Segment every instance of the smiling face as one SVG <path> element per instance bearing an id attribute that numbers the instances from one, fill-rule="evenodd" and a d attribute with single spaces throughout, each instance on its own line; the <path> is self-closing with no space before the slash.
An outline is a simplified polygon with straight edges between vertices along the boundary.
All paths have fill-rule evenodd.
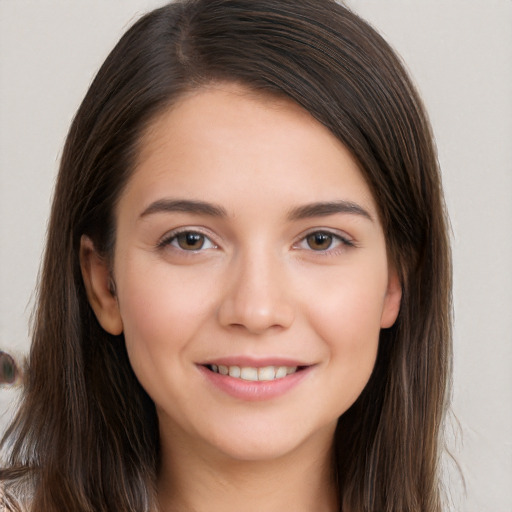
<path id="1" fill-rule="evenodd" d="M 337 419 L 353 404 L 369 379 L 376 357 L 380 329 L 394 324 L 401 296 L 398 280 L 389 268 L 384 237 L 373 198 L 354 158 L 330 132 L 294 103 L 259 96 L 239 87 L 226 85 L 199 90 L 186 96 L 154 122 L 143 138 L 137 166 L 118 203 L 115 255 L 113 263 L 116 295 L 110 294 L 108 268 L 85 237 L 82 244 L 82 267 L 89 298 L 102 327 L 114 334 L 124 332 L 129 358 L 139 380 L 156 404 L 163 446 L 172 449 L 173 443 L 242 460 L 277 458 L 307 445 L 329 449 Z"/>

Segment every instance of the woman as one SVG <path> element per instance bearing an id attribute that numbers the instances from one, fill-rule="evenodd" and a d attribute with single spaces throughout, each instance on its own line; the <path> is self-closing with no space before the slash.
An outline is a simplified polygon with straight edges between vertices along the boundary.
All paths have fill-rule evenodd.
<path id="1" fill-rule="evenodd" d="M 429 126 L 417 95 L 399 61 L 382 38 L 354 14 L 332 1 L 196 1 L 175 2 L 146 15 L 125 34 L 99 71 L 74 120 L 64 150 L 53 205 L 23 403 L 4 440 L 9 462 L 1 474 L 8 509 L 90 511 L 255 510 L 434 511 L 442 510 L 437 468 L 450 365 L 450 261 L 440 180 Z"/>

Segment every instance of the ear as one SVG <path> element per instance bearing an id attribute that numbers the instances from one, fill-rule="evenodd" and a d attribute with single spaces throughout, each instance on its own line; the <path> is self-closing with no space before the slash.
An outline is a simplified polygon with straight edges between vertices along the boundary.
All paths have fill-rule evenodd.
<path id="1" fill-rule="evenodd" d="M 113 335 L 120 335 L 123 331 L 123 325 L 114 288 L 111 273 L 107 261 L 98 254 L 91 239 L 83 234 L 80 244 L 80 263 L 82 275 L 88 299 L 98 321 L 105 331 Z"/>
<path id="2" fill-rule="evenodd" d="M 391 265 L 388 272 L 388 284 L 384 301 L 383 309 L 381 317 L 381 328 L 387 328 L 392 327 L 395 322 L 399 312 L 400 308 L 402 293 L 402 288 L 400 280 L 396 271 Z"/>

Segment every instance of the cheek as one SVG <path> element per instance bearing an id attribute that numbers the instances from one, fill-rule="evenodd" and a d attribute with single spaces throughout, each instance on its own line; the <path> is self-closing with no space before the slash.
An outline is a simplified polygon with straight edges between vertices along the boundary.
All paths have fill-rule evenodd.
<path id="1" fill-rule="evenodd" d="M 377 264 L 371 264 L 349 267 L 339 272 L 330 274 L 324 279 L 318 279 L 323 285 L 309 300 L 311 321 L 315 323 L 317 331 L 324 334 L 325 340 L 334 348 L 339 345 L 356 350 L 367 343 L 374 344 L 380 331 L 380 326 L 387 286 L 387 272 L 385 260 Z"/>
<path id="2" fill-rule="evenodd" d="M 116 278 L 119 282 L 118 294 L 125 339 L 128 352 L 134 370 L 142 382 L 153 372 L 157 374 L 164 360 L 167 365 L 175 363 L 177 369 L 188 343 L 207 318 L 211 307 L 205 299 L 208 295 L 208 291 L 201 288 L 196 280 L 189 279 L 166 265 L 153 265 L 150 271 L 144 272 L 145 266 L 138 261 L 125 262 Z"/>
<path id="3" fill-rule="evenodd" d="M 329 286 L 311 303 L 315 306 L 309 309 L 310 322 L 326 347 L 328 354 L 329 375 L 332 389 L 343 390 L 343 403 L 339 404 L 341 414 L 356 400 L 366 384 L 373 370 L 379 345 L 380 323 L 386 288 L 387 273 L 372 272 L 369 268 L 368 271 L 342 276 L 338 279 L 331 279 Z"/>
<path id="4" fill-rule="evenodd" d="M 328 347 L 333 361 L 343 364 L 347 371 L 358 371 L 364 367 L 368 368 L 373 366 L 378 346 L 380 330 L 380 318 L 381 310 L 379 302 L 374 297 L 370 296 L 367 301 L 363 296 L 360 301 L 354 298 L 339 299 L 326 304 L 324 308 L 318 310 L 315 322 L 317 331 Z"/>

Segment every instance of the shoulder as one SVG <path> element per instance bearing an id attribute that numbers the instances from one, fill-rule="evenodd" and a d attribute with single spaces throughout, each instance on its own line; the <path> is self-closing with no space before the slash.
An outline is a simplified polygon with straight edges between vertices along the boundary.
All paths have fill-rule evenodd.
<path id="1" fill-rule="evenodd" d="M 4 489 L 4 486 L 2 482 L 0 482 L 0 512 L 7 512 L 8 509 L 6 507 L 6 501 Z"/>
<path id="2" fill-rule="evenodd" d="M 7 490 L 4 484 L 0 481 L 0 512 L 28 512 L 26 508 Z"/>
<path id="3" fill-rule="evenodd" d="M 7 500 L 3 485 L 0 481 L 0 512 L 8 512 L 9 510 L 7 507 L 6 498 Z"/>
<path id="4" fill-rule="evenodd" d="M 4 486 L 0 481 L 0 512 L 10 512 L 9 506 L 7 502 L 8 498 L 5 491 Z"/>

